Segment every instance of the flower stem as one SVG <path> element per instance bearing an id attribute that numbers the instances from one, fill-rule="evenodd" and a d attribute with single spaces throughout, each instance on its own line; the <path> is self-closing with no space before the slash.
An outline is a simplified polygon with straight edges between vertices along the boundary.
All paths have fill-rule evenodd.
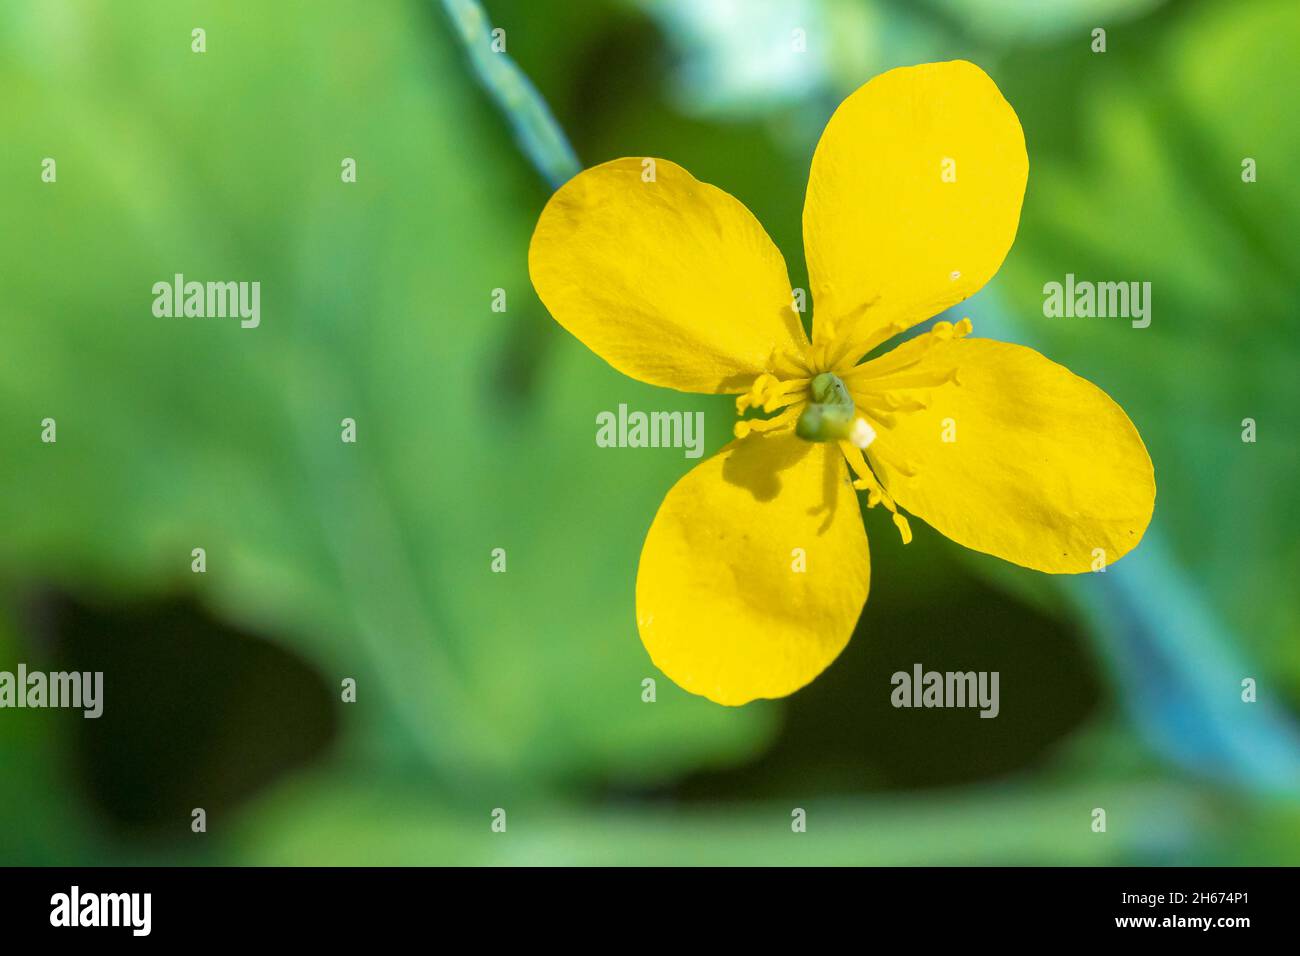
<path id="1" fill-rule="evenodd" d="M 504 35 L 497 45 L 501 52 L 495 50 L 491 23 L 479 0 L 442 0 L 442 5 L 453 25 L 458 38 L 468 53 L 470 62 L 478 79 L 510 123 L 520 148 L 553 190 L 580 172 L 581 165 L 573 149 L 542 96 L 523 71 L 506 53 Z"/>

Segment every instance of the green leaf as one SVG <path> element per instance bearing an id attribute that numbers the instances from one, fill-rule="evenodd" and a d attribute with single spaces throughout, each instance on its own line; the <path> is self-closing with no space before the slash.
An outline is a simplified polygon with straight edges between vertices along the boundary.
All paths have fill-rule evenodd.
<path id="1" fill-rule="evenodd" d="M 660 408 L 664 398 L 624 381 L 567 338 L 535 302 L 526 271 L 526 242 L 546 195 L 468 71 L 446 21 L 416 4 L 380 4 L 357 31 L 350 2 L 212 10 L 204 18 L 208 52 L 190 52 L 193 14 L 160 0 L 71 36 L 37 12 L 5 10 L 0 78 L 12 95 L 0 125 L 7 267 L 0 281 L 2 478 L 0 564 L 118 597 L 190 589 L 219 614 L 275 637 L 311 661 L 333 687 L 345 676 L 358 679 L 358 703 L 345 711 L 347 752 L 420 767 L 468 792 L 490 789 L 505 775 L 544 792 L 595 777 L 647 781 L 751 753 L 771 729 L 770 710 L 722 711 L 660 682 L 656 704 L 642 703 L 642 678 L 656 675 L 636 636 L 633 606 L 635 556 L 663 489 L 691 464 L 679 451 L 597 450 L 593 415 L 616 395 Z M 179 272 L 194 280 L 260 281 L 262 325 L 243 330 L 234 319 L 155 317 L 151 287 Z M 190 573 L 191 548 L 207 549 L 207 574 Z M 57 158 L 58 182 L 40 182 L 40 159 Z M 42 418 L 57 419 L 57 444 L 39 442 Z M 494 547 L 508 550 L 507 574 L 489 570 Z M 357 443 L 340 441 L 341 419 L 356 419 Z M 343 158 L 357 159 L 357 182 L 341 181 Z M 505 289 L 507 311 L 492 312 L 493 290 Z"/>

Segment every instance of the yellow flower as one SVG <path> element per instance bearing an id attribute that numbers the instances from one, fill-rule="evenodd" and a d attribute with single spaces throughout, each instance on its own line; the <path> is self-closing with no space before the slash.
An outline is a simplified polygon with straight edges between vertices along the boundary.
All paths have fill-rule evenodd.
<path id="1" fill-rule="evenodd" d="M 905 542 L 912 536 L 902 508 L 960 544 L 1039 571 L 1077 574 L 1117 560 L 1138 544 L 1148 524 L 1156 496 L 1152 464 L 1134 425 L 1105 392 L 1029 348 L 969 336 L 971 322 L 941 323 L 877 358 L 860 362 L 874 348 L 975 293 L 996 273 L 1014 241 L 1029 168 L 1023 133 L 1016 115 L 990 78 L 972 63 L 957 61 L 895 69 L 871 80 L 838 106 L 815 149 L 803 214 L 803 234 L 816 317 L 810 343 L 799 318 L 783 257 L 742 203 L 667 160 L 619 159 L 582 172 L 553 195 L 539 219 L 529 250 L 530 275 L 539 296 L 559 323 L 614 367 L 641 381 L 686 391 L 737 394 L 736 440 L 681 478 L 664 499 L 643 545 L 636 588 L 638 631 L 654 663 L 683 688 L 725 705 L 788 695 L 816 677 L 847 645 L 867 597 L 870 572 L 867 539 L 854 488 L 889 510 Z"/>

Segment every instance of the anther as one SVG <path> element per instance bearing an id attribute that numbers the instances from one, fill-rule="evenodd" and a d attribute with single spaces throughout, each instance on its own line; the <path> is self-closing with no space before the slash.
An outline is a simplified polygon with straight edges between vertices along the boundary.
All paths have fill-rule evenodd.
<path id="1" fill-rule="evenodd" d="M 893 515 L 893 520 L 900 533 L 904 545 L 910 544 L 912 537 L 910 526 L 906 518 L 895 511 Z"/>

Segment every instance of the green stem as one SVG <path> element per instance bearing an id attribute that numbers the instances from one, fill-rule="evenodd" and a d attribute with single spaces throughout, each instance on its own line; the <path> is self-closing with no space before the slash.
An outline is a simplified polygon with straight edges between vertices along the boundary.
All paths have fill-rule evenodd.
<path id="1" fill-rule="evenodd" d="M 570 143 L 552 114 L 545 100 L 518 65 L 504 52 L 494 52 L 491 22 L 478 0 L 442 0 L 442 5 L 467 53 L 479 81 L 511 124 L 519 145 L 533 165 L 554 190 L 581 171 L 581 165 Z"/>

